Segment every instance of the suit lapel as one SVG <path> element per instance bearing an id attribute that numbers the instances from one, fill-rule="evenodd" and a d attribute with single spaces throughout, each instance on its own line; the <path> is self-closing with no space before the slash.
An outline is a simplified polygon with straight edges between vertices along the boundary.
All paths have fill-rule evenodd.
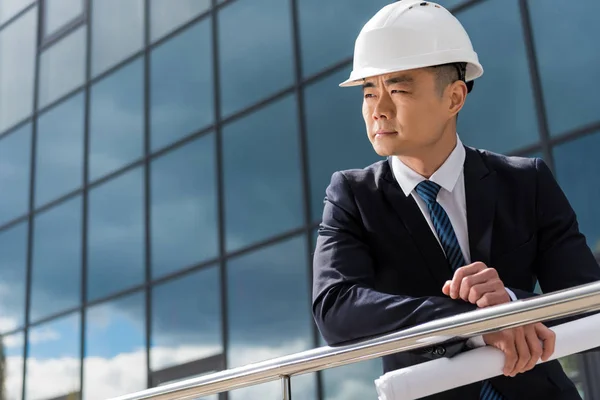
<path id="1" fill-rule="evenodd" d="M 483 160 L 481 155 L 475 150 L 465 146 L 466 152 L 466 157 L 464 167 L 465 191 L 466 197 L 467 219 L 469 242 L 471 258 L 471 262 L 479 261 L 484 263 L 489 266 L 492 238 L 493 225 L 496 203 L 496 176 L 495 171 L 488 169 Z"/>
<path id="2" fill-rule="evenodd" d="M 382 190 L 387 200 L 400 217 L 405 227 L 413 239 L 414 244 L 419 250 L 426 262 L 431 273 L 441 289 L 445 281 L 452 278 L 452 273 L 450 267 L 441 247 L 428 225 L 419 207 L 412 196 L 406 196 L 394 178 L 391 169 L 390 160 L 383 164 L 381 183 Z"/>

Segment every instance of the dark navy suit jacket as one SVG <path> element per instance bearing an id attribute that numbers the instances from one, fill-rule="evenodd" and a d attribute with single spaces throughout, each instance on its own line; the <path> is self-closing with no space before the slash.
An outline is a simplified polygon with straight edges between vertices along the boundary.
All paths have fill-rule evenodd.
<path id="1" fill-rule="evenodd" d="M 326 191 L 325 204 L 314 256 L 313 315 L 322 335 L 329 345 L 335 345 L 403 329 L 440 318 L 474 310 L 476 306 L 444 296 L 441 290 L 446 280 L 450 280 L 453 274 L 441 248 L 412 196 L 405 196 L 395 179 L 388 158 L 361 170 L 335 172 Z M 600 268 L 578 227 L 575 213 L 543 160 L 503 156 L 465 146 L 466 156 L 464 167 L 468 230 L 471 258 L 496 269 L 505 285 L 520 298 L 533 297 L 536 280 L 546 293 L 600 280 Z M 574 386 L 564 373 L 559 363 L 555 361 L 542 364 L 514 378 L 501 376 L 491 379 L 495 387 L 510 399 L 580 399 Z M 383 373 L 429 360 L 433 357 L 451 356 L 458 351 L 468 350 L 464 341 L 432 351 L 404 352 L 383 357 Z M 478 399 L 480 382 L 436 395 L 430 399 Z"/>

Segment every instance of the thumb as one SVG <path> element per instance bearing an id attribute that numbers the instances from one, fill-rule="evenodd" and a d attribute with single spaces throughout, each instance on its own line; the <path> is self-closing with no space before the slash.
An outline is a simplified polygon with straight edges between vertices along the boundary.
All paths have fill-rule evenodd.
<path id="1" fill-rule="evenodd" d="M 442 291 L 445 295 L 449 296 L 450 293 L 451 281 L 446 281 L 442 289 Z"/>

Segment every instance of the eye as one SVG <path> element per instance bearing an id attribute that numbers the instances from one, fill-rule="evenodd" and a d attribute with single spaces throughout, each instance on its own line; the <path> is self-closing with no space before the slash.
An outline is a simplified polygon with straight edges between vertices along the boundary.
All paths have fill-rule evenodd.
<path id="1" fill-rule="evenodd" d="M 409 92 L 402 90 L 392 90 L 391 92 L 392 94 L 399 93 L 405 94 Z"/>
<path id="2" fill-rule="evenodd" d="M 366 98 L 373 98 L 376 96 L 373 94 L 369 93 L 365 93 L 364 96 Z"/>

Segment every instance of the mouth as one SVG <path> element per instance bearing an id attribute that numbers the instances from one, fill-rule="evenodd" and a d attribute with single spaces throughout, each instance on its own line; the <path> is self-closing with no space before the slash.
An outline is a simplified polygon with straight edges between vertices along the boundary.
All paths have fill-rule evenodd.
<path id="1" fill-rule="evenodd" d="M 377 138 L 386 137 L 397 134 L 397 131 L 387 130 L 379 130 L 375 132 L 374 137 Z"/>

